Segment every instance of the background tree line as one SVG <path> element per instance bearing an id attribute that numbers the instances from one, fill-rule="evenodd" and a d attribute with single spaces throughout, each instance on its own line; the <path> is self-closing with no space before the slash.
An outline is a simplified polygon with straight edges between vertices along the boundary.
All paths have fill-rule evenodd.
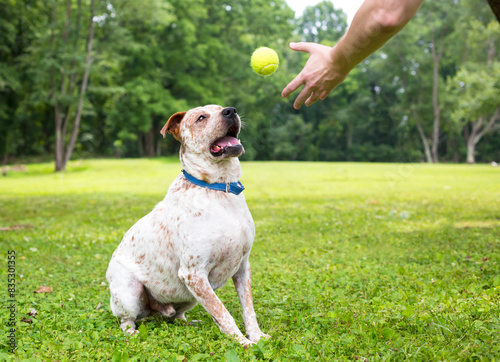
<path id="1" fill-rule="evenodd" d="M 68 159 L 82 157 L 150 157 L 175 154 L 179 145 L 172 138 L 162 139 L 159 131 L 172 113 L 205 104 L 218 104 L 236 107 L 247 125 L 241 137 L 247 151 L 244 160 L 294 160 L 416 162 L 489 162 L 500 159 L 500 28 L 486 1 L 458 0 L 426 1 L 410 24 L 380 50 L 355 68 L 347 79 L 324 101 L 298 111 L 292 109 L 294 95 L 282 100 L 280 90 L 300 72 L 308 56 L 288 49 L 289 41 L 313 41 L 332 46 L 347 30 L 346 15 L 327 1 L 306 9 L 303 16 L 296 17 L 284 0 L 151 0 L 143 2 L 122 0 L 0 0 L 0 160 L 4 163 L 19 159 L 54 158 L 57 170 L 63 170 Z M 280 69 L 271 77 L 256 76 L 249 64 L 250 54 L 260 45 L 277 49 L 281 60 Z"/>

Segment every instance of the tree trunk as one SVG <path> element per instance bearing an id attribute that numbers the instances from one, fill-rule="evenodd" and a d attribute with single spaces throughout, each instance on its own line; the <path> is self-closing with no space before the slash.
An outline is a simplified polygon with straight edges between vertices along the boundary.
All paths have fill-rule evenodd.
<path id="1" fill-rule="evenodd" d="M 500 120 L 500 107 L 495 109 L 489 120 L 485 120 L 484 116 L 472 122 L 470 134 L 467 127 L 464 136 L 466 141 L 467 149 L 467 163 L 471 164 L 475 163 L 475 148 L 484 135 L 488 133 L 497 129 L 500 129 L 500 125 L 497 125 L 497 121 Z"/>
<path id="2" fill-rule="evenodd" d="M 144 139 L 145 143 L 144 147 L 145 149 L 145 153 L 146 157 L 153 157 L 155 156 L 154 143 L 154 139 L 153 128 L 151 128 L 145 135 Z"/>
<path id="3" fill-rule="evenodd" d="M 353 127 L 352 123 L 350 123 L 348 124 L 347 135 L 347 161 L 351 161 L 351 156 L 350 151 L 352 147 L 353 139 Z"/>
<path id="4" fill-rule="evenodd" d="M 162 138 L 157 138 L 156 147 L 156 156 L 159 157 L 161 156 L 161 150 L 162 142 Z"/>
<path id="5" fill-rule="evenodd" d="M 458 145 L 458 141 L 457 137 L 454 137 L 452 142 L 453 154 L 453 162 L 455 163 L 459 163 L 459 156 Z"/>
<path id="6" fill-rule="evenodd" d="M 55 138 L 56 136 L 55 145 L 55 172 L 64 171 L 65 168 L 63 161 L 63 146 L 64 146 L 61 132 L 62 116 L 58 106 L 56 104 L 55 111 Z"/>
<path id="7" fill-rule="evenodd" d="M 140 134 L 138 138 L 138 146 L 139 156 L 142 157 L 144 156 L 144 137 Z"/>
<path id="8" fill-rule="evenodd" d="M 75 59 L 72 59 L 70 67 L 70 74 L 67 87 L 67 91 L 62 91 L 60 92 L 65 93 L 72 97 L 73 94 L 73 89 L 75 85 L 76 78 L 77 72 L 74 70 L 76 63 Z M 80 30 L 81 6 L 81 0 L 78 0 L 77 4 L 77 16 L 75 33 L 73 43 L 73 52 L 75 53 L 77 52 L 77 48 Z M 64 139 L 66 138 L 67 128 L 70 122 L 71 112 L 72 105 L 70 103 L 66 108 L 66 114 L 62 128 L 62 138 Z"/>
<path id="9" fill-rule="evenodd" d="M 54 149 L 55 170 L 57 172 L 64 170 L 63 158 L 64 146 L 64 140 L 63 136 L 61 132 L 61 127 L 63 119 L 63 116 L 59 102 L 57 100 L 57 94 L 54 75 L 52 73 L 51 78 L 51 88 L 52 98 L 54 102 L 55 132 L 55 151 Z M 52 11 L 52 16 L 51 35 L 50 46 L 51 52 L 53 52 L 55 28 L 56 22 L 57 6 L 57 2 L 55 2 Z M 69 19 L 68 6 L 67 6 L 65 26 L 65 31 L 63 32 L 67 35 L 69 26 Z M 64 82 L 64 76 L 62 76 L 61 84 L 65 83 Z"/>
<path id="10" fill-rule="evenodd" d="M 64 171 L 66 163 L 63 158 L 64 152 L 65 138 L 66 132 L 66 121 L 63 122 L 64 115 L 63 110 L 62 104 L 57 101 L 55 105 L 56 125 L 56 147 L 57 151 L 56 162 L 56 171 Z M 71 10 L 72 0 L 67 0 L 66 5 L 66 12 L 64 28 L 63 40 L 63 44 L 62 51 L 66 53 L 66 43 L 67 45 L 70 30 Z M 61 75 L 61 79 L 60 92 L 61 98 L 65 96 L 66 92 L 66 83 L 65 74 L 63 71 Z M 67 113 L 66 120 L 69 116 Z"/>
<path id="11" fill-rule="evenodd" d="M 430 145 L 424 132 L 422 126 L 419 121 L 415 120 L 417 127 L 422 143 L 426 160 L 427 163 L 431 163 L 433 162 Z"/>
<path id="12" fill-rule="evenodd" d="M 440 112 L 438 100 L 439 71 L 439 63 L 442 53 L 442 46 L 438 54 L 436 50 L 437 43 L 433 37 L 432 43 L 433 69 L 433 107 L 434 117 L 432 139 L 432 162 L 437 164 L 438 160 L 439 131 L 440 123 Z"/>
<path id="13" fill-rule="evenodd" d="M 70 140 L 65 153 L 63 170 L 70 158 L 75 146 L 80 124 L 82 113 L 83 104 L 85 93 L 87 89 L 89 76 L 90 72 L 90 68 L 93 60 L 91 54 L 93 48 L 94 26 L 94 4 L 95 0 L 91 0 L 90 11 L 89 37 L 88 39 L 87 48 L 86 65 L 79 96 L 79 100 L 74 122 L 73 129 Z"/>
<path id="14" fill-rule="evenodd" d="M 467 141 L 467 156 L 466 160 L 468 164 L 475 164 L 475 146 L 474 137 L 469 137 L 469 139 Z"/>

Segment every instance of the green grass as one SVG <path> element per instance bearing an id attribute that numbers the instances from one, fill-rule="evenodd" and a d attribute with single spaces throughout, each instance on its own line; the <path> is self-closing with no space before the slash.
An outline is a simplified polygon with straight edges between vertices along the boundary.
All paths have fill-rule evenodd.
<path id="1" fill-rule="evenodd" d="M 7 335 L 8 310 L 0 312 L 0 358 L 58 361 L 115 360 L 179 361 L 216 360 L 242 361 L 259 360 L 295 361 L 308 360 L 500 360 L 500 169 L 489 166 L 402 164 L 243 162 L 245 194 L 255 221 L 257 234 L 251 257 L 255 306 L 261 329 L 273 337 L 247 350 L 242 349 L 233 339 L 221 333 L 206 312 L 198 305 L 187 317 L 203 321 L 194 325 L 178 322 L 170 325 L 158 317 L 139 322 L 141 334 L 129 338 L 120 331 L 118 321 L 110 312 L 108 287 L 103 283 L 108 262 L 123 234 L 161 199 L 181 167 L 175 159 L 150 160 L 96 160 L 72 163 L 65 174 L 55 175 L 50 164 L 29 165 L 26 172 L 13 172 L 0 179 L 0 227 L 24 224 L 30 228 L 0 232 L 2 251 L 2 300 L 7 300 L 7 250 L 15 250 L 17 259 L 17 349 L 14 355 L 8 354 Z M 243 329 L 240 307 L 231 281 L 217 293 Z M 46 294 L 32 293 L 40 286 L 50 286 L 54 292 Z M 31 307 L 39 311 L 36 317 L 27 316 Z M 32 319 L 32 323 L 23 322 L 22 318 Z"/>

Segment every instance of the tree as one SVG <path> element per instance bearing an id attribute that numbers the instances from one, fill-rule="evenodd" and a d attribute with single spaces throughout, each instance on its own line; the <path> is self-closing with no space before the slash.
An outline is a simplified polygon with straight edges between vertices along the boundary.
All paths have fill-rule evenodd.
<path id="1" fill-rule="evenodd" d="M 415 129 L 421 140 L 425 158 L 427 162 L 438 162 L 438 154 L 442 131 L 442 113 L 443 103 L 441 97 L 444 90 L 444 79 L 455 71 L 456 54 L 455 43 L 451 41 L 460 4 L 453 0 L 447 0 L 440 2 L 424 2 L 418 13 L 408 26 L 404 29 L 381 50 L 388 53 L 389 63 L 394 65 L 395 76 L 394 81 L 401 86 L 397 93 L 401 103 L 393 105 L 393 110 L 415 125 Z"/>
<path id="2" fill-rule="evenodd" d="M 164 40 L 171 38 L 174 31 L 178 34 L 185 35 L 184 27 L 172 28 L 176 15 L 171 3 L 163 0 L 154 0 L 143 3 L 117 0 L 107 10 L 101 24 L 102 31 L 99 35 L 106 38 L 107 49 L 102 52 L 106 55 L 106 62 L 103 61 L 104 69 L 100 69 L 98 78 L 93 80 L 96 87 L 88 91 L 105 96 L 105 103 L 100 105 L 103 109 L 105 130 L 114 140 L 114 145 L 120 145 L 120 152 L 127 156 L 142 156 L 153 157 L 160 154 L 162 138 L 159 131 L 169 116 L 186 106 L 181 97 L 175 98 L 167 85 L 169 80 L 175 76 L 169 62 L 172 58 L 174 44 L 169 44 Z M 101 75 L 111 70 L 114 78 L 110 79 Z M 180 49 L 186 43 L 181 37 L 178 42 Z"/>
<path id="3" fill-rule="evenodd" d="M 109 156 L 137 157 L 176 153 L 179 144 L 172 139 L 160 137 L 159 130 L 172 113 L 208 103 L 236 106 L 245 126 L 241 135 L 246 151 L 244 159 L 259 159 L 385 161 L 448 160 L 451 148 L 454 159 L 465 158 L 466 148 L 463 137 L 474 147 L 478 162 L 499 157 L 500 140 L 496 135 L 495 109 L 486 105 L 494 102 L 497 86 L 490 77 L 496 74 L 500 36 L 486 28 L 493 18 L 489 6 L 480 7 L 475 0 L 446 0 L 442 2 L 426 2 L 412 22 L 380 50 L 358 65 L 327 99 L 297 112 L 291 107 L 293 97 L 284 99 L 279 95 L 284 86 L 300 72 L 308 55 L 288 49 L 288 41 L 313 41 L 332 46 L 347 29 L 345 15 L 327 0 L 305 10 L 303 17 L 295 18 L 285 0 L 152 0 L 147 2 L 90 0 L 0 0 L 0 156 L 3 162 L 22 161 L 24 157 L 54 156 L 58 170 L 63 168 L 69 158 Z M 275 48 L 280 56 L 280 68 L 271 77 L 255 75 L 249 64 L 250 55 L 259 45 Z M 471 19 L 479 20 L 480 25 L 474 26 Z"/>
<path id="4" fill-rule="evenodd" d="M 431 149 L 432 139 L 429 135 L 428 129 L 432 129 L 432 120 L 429 116 L 432 112 L 432 93 L 433 80 L 432 65 L 427 53 L 423 49 L 422 30 L 419 22 L 412 22 L 389 42 L 382 50 L 387 55 L 387 63 L 392 65 L 392 72 L 388 72 L 383 82 L 384 91 L 388 86 L 395 87 L 396 100 L 390 104 L 390 112 L 404 124 L 411 128 L 411 132 L 416 132 L 420 140 L 425 161 L 432 164 L 432 153 Z"/>
<path id="5" fill-rule="evenodd" d="M 54 126 L 54 148 L 55 172 L 64 171 L 75 147 L 80 126 L 85 98 L 90 75 L 91 66 L 94 59 L 93 53 L 95 0 L 85 3 L 81 0 L 74 4 L 72 0 L 66 0 L 64 9 L 58 7 L 58 1 L 51 2 L 50 19 L 47 24 L 47 28 L 39 32 L 38 38 L 34 40 L 28 50 L 28 56 L 24 59 L 26 68 L 34 64 L 40 64 L 36 67 L 30 67 L 29 72 L 34 81 L 34 89 L 30 97 L 33 104 L 46 104 L 53 107 Z"/>
<path id="6" fill-rule="evenodd" d="M 454 31 L 454 21 L 457 13 L 455 9 L 457 6 L 456 1 L 448 0 L 449 1 L 432 2 L 426 2 L 421 9 L 422 15 L 421 19 L 428 24 L 427 31 L 423 38 L 427 46 L 423 49 L 430 51 L 432 58 L 432 94 L 433 116 L 432 139 L 432 163 L 438 163 L 438 149 L 440 132 L 441 114 L 441 105 L 439 101 L 439 85 L 443 78 L 440 72 L 440 66 L 446 46 L 449 45 L 446 38 Z"/>
<path id="7" fill-rule="evenodd" d="M 16 2 L 0 0 L 0 42 L 0 163 L 6 163 L 9 154 L 15 154 L 18 146 L 25 146 L 23 139 L 31 136 L 34 128 L 26 130 L 31 134 L 21 134 L 21 122 L 16 112 L 22 100 L 23 90 L 23 81 L 25 77 L 20 61 L 33 34 L 32 29 L 39 23 L 40 9 L 34 4 L 28 7 L 25 1 L 21 0 Z"/>
<path id="8" fill-rule="evenodd" d="M 451 114 L 453 119 L 463 131 L 466 144 L 468 163 L 475 163 L 475 152 L 477 144 L 487 134 L 500 129 L 500 63 L 495 53 L 500 41 L 500 26 L 495 20 L 486 25 L 476 20 L 472 20 L 467 31 L 467 54 L 468 61 L 464 63 L 460 70 L 455 76 L 448 79 L 448 89 L 454 97 L 450 105 L 454 108 Z"/>
<path id="9" fill-rule="evenodd" d="M 333 3 L 330 1 L 324 1 L 312 6 L 308 6 L 301 17 L 297 22 L 297 32 L 300 34 L 304 41 L 317 43 L 325 41 L 333 42 L 338 40 L 347 31 L 347 18 L 345 13 L 340 9 L 335 9 Z"/>

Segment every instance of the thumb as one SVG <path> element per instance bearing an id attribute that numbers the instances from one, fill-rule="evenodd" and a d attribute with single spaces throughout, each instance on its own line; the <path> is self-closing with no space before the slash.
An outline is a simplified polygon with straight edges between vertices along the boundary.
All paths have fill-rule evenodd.
<path id="1" fill-rule="evenodd" d="M 310 53 L 315 44 L 316 43 L 306 42 L 300 42 L 296 43 L 292 42 L 289 45 L 289 46 L 292 50 L 306 52 Z"/>

